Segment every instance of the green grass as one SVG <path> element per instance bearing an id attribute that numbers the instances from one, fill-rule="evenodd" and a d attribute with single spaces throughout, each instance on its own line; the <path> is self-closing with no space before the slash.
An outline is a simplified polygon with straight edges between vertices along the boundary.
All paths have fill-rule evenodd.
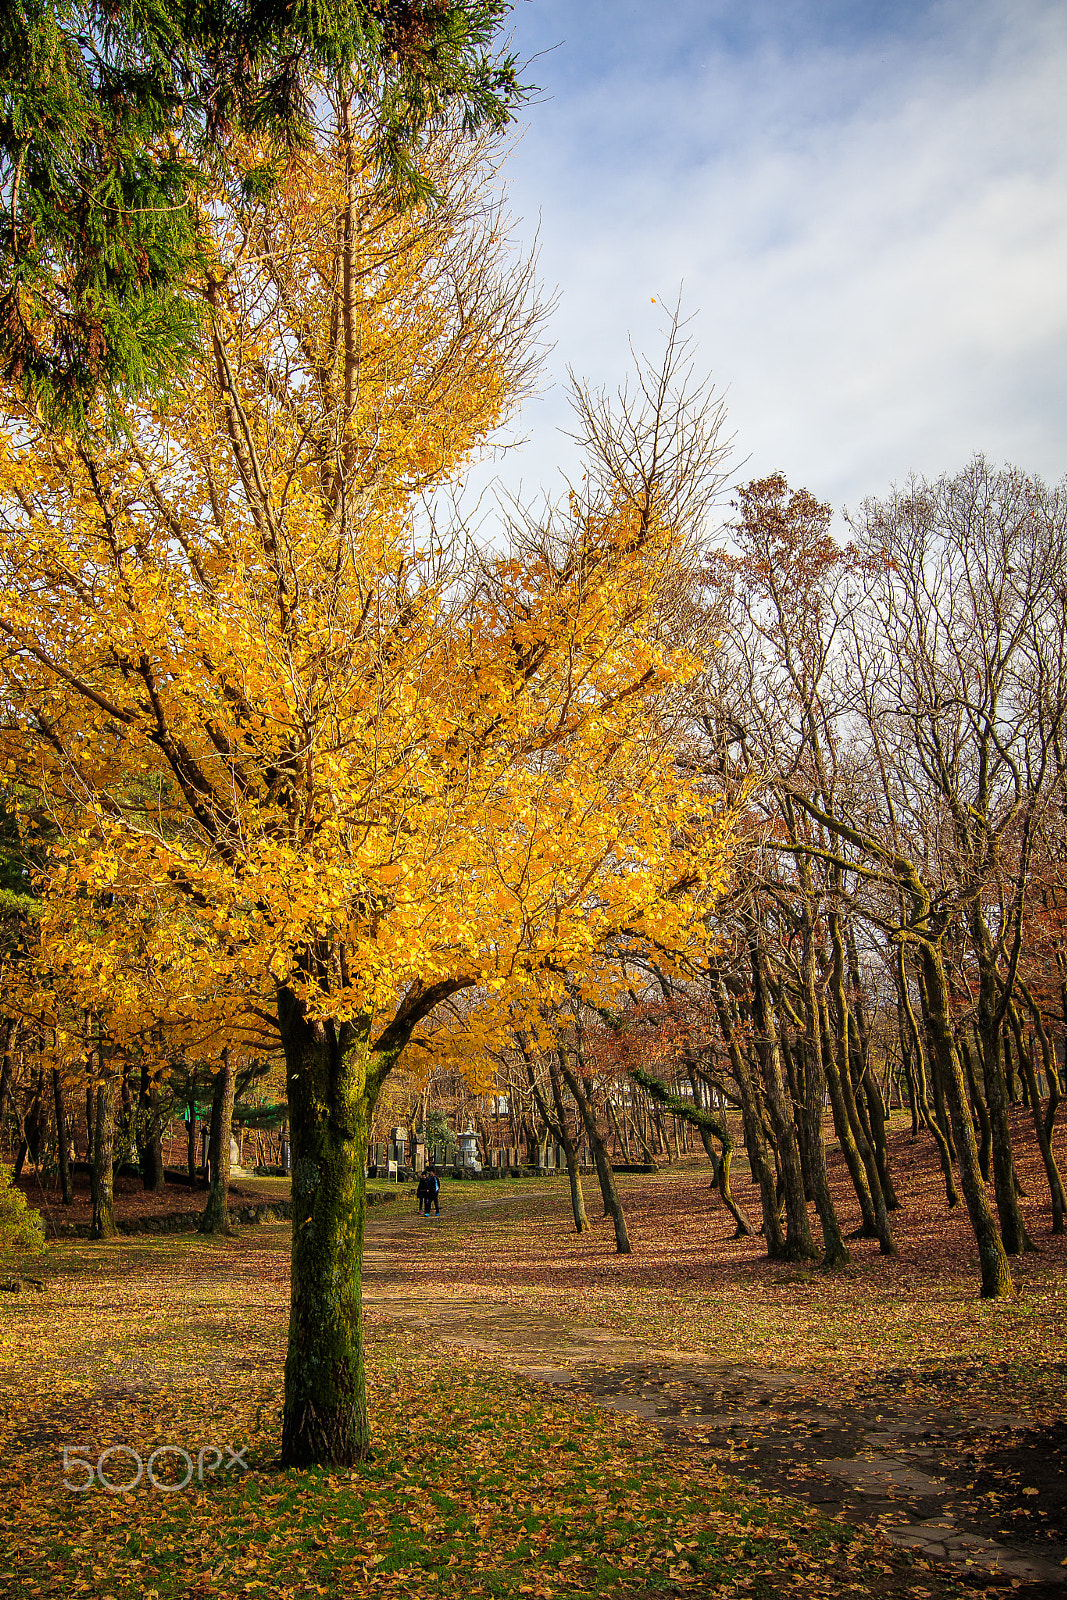
<path id="1" fill-rule="evenodd" d="M 371 1348 L 370 1387 L 376 1458 L 359 1472 L 278 1472 L 274 1466 L 277 1384 L 256 1371 L 216 1383 L 207 1410 L 202 1390 L 110 1394 L 107 1406 L 94 1405 L 89 1383 L 67 1396 L 66 1420 L 91 1460 L 105 1441 L 133 1445 L 145 1459 L 155 1444 L 184 1441 L 192 1456 L 205 1424 L 220 1443 L 245 1446 L 253 1471 L 216 1475 L 171 1495 L 143 1483 L 131 1493 L 110 1494 L 96 1486 L 82 1495 L 63 1490 L 58 1449 L 39 1451 L 29 1474 L 3 1486 L 13 1539 L 0 1574 L 22 1573 L 25 1593 L 177 1597 L 231 1594 L 421 1595 L 622 1594 L 636 1585 L 656 1593 L 700 1583 L 702 1593 L 782 1594 L 791 1586 L 808 1595 L 832 1577 L 837 1592 L 862 1591 L 862 1571 L 871 1555 L 871 1538 L 799 1509 L 730 1487 L 712 1471 L 682 1473 L 652 1430 L 485 1369 L 484 1361 L 436 1347 L 414 1351 L 408 1332 L 391 1325 L 379 1331 Z M 209 1328 L 167 1343 L 174 1379 L 188 1378 L 188 1356 L 208 1356 Z M 112 1371 L 140 1347 L 134 1327 L 112 1330 L 106 1342 Z M 114 1458 L 109 1468 L 117 1481 L 132 1470 L 132 1458 Z"/>
<path id="2" fill-rule="evenodd" d="M 101 1244 L 67 1240 L 31 1257 L 4 1256 L 0 1269 L 43 1277 L 47 1291 L 3 1295 L 0 1317 L 0 1593 L 136 1597 L 294 1596 L 639 1595 L 749 1596 L 877 1594 L 955 1596 L 957 1585 L 868 1534 L 726 1478 L 691 1452 L 676 1452 L 647 1424 L 495 1368 L 485 1358 L 375 1316 L 368 1325 L 368 1383 L 375 1457 L 357 1472 L 280 1472 L 276 1465 L 288 1296 L 286 1225 L 265 1225 L 230 1240 L 132 1235 Z M 504 1250 L 539 1233 L 550 1258 L 563 1243 L 565 1184 L 558 1180 L 449 1184 L 432 1255 L 445 1281 L 476 1249 Z M 730 1343 L 743 1337 L 742 1323 L 770 1338 L 774 1307 L 745 1295 L 664 1297 L 650 1288 L 572 1293 L 563 1273 L 553 1305 L 610 1325 L 685 1345 L 696 1317 L 709 1340 L 730 1321 Z M 242 1447 L 253 1470 L 214 1474 L 172 1495 L 143 1482 L 128 1494 L 63 1488 L 62 1445 L 78 1446 L 92 1462 L 108 1445 L 129 1445 L 145 1460 L 159 1445 Z M 847 1294 L 841 1301 L 835 1337 L 861 1341 L 866 1313 L 847 1325 Z M 390 1234 L 390 1252 L 420 1247 L 415 1224 Z M 786 1286 L 797 1313 L 810 1288 L 804 1283 Z M 516 1193 L 527 1198 L 512 1205 L 476 1204 Z M 518 1298 L 532 1307 L 545 1293 L 533 1288 Z M 131 1458 L 115 1457 L 112 1470 L 119 1480 Z"/>

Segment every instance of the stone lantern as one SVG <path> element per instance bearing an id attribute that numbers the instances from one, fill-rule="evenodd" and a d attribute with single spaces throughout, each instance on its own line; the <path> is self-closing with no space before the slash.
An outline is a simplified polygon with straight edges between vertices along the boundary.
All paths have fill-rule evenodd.
<path id="1" fill-rule="evenodd" d="M 460 1136 L 459 1145 L 459 1154 L 460 1164 L 464 1169 L 481 1172 L 482 1168 L 478 1157 L 477 1136 L 473 1129 L 472 1125 L 468 1122 L 468 1129 Z"/>

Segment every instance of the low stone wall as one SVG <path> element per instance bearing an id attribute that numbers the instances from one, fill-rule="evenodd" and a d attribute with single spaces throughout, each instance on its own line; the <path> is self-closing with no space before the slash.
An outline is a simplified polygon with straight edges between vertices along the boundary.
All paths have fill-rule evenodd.
<path id="1" fill-rule="evenodd" d="M 120 1235 L 160 1235 L 196 1232 L 202 1215 L 201 1209 L 121 1219 L 116 1220 L 116 1232 Z M 231 1208 L 228 1213 L 230 1226 L 260 1225 L 292 1219 L 292 1202 L 284 1199 L 266 1203 L 248 1204 Z M 52 1238 L 89 1238 L 90 1223 L 60 1223 L 48 1231 Z M 394 1202 L 399 1197 L 391 1194 L 367 1194 L 367 1205 Z"/>

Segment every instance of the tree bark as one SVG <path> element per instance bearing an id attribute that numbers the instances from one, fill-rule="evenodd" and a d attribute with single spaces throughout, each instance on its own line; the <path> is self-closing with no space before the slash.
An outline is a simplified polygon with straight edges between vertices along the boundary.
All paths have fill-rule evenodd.
<path id="1" fill-rule="evenodd" d="M 223 1048 L 221 1059 L 222 1063 L 214 1078 L 209 1139 L 209 1190 L 207 1202 L 198 1225 L 198 1231 L 203 1234 L 229 1234 L 233 1231 L 229 1222 L 228 1195 L 230 1172 L 230 1143 L 235 1087 L 235 1074 L 228 1048 Z"/>
<path id="2" fill-rule="evenodd" d="M 750 948 L 753 983 L 753 1014 L 757 1050 L 760 1057 L 768 1110 L 775 1136 L 785 1192 L 786 1235 L 781 1258 L 792 1261 L 817 1258 L 806 1207 L 803 1178 L 792 1110 L 783 1083 L 776 1028 L 770 1010 L 759 947 L 754 942 Z"/>
<path id="3" fill-rule="evenodd" d="M 784 1255 L 785 1243 L 778 1207 L 775 1178 L 765 1137 L 761 1112 L 748 1062 L 738 1044 L 730 1015 L 727 995 L 720 972 L 714 972 L 713 995 L 720 1028 L 730 1059 L 732 1072 L 740 1094 L 746 1142 L 754 1181 L 759 1184 L 764 1237 L 769 1258 L 780 1259 Z"/>
<path id="4" fill-rule="evenodd" d="M 610 1215 L 614 1225 L 617 1254 L 631 1254 L 624 1213 L 618 1194 L 610 1161 L 596 1124 L 596 1119 L 590 1102 L 591 1085 L 587 1079 L 584 1090 L 569 1064 L 562 1046 L 558 1052 L 559 1064 L 564 1080 L 580 1111 L 593 1152 L 606 1213 Z"/>
<path id="5" fill-rule="evenodd" d="M 190 1191 L 194 1190 L 196 1183 L 196 1147 L 197 1127 L 196 1104 L 196 1089 L 194 1080 L 194 1086 L 190 1089 L 187 1107 L 188 1111 L 187 1134 L 187 1181 Z"/>
<path id="6" fill-rule="evenodd" d="M 908 1091 L 911 1126 L 910 1140 L 913 1144 L 919 1137 L 920 1121 L 917 1086 L 912 1066 L 911 1049 L 906 1034 L 902 1003 L 898 995 L 897 1006 L 898 1040 L 901 1053 L 901 1060 Z"/>
<path id="7" fill-rule="evenodd" d="M 937 1052 L 940 1075 L 949 1106 L 960 1164 L 961 1181 L 980 1256 L 983 1298 L 1013 1298 L 1015 1293 L 1004 1248 L 990 1207 L 979 1164 L 977 1147 L 963 1071 L 954 1042 L 949 1006 L 948 986 L 939 949 L 932 940 L 923 940 L 919 945 L 924 983 L 924 993 L 932 1044 Z"/>
<path id="8" fill-rule="evenodd" d="M 958 1044 L 967 1080 L 973 1112 L 977 1120 L 980 1134 L 979 1161 L 983 1177 L 988 1182 L 991 1176 L 991 1163 L 992 1141 L 991 1126 L 988 1113 L 975 1070 L 971 1051 L 966 1038 L 966 1029 L 960 1029 Z"/>
<path id="9" fill-rule="evenodd" d="M 92 1159 L 90 1172 L 92 1211 L 89 1237 L 95 1239 L 111 1238 L 115 1233 L 113 1178 L 113 1163 L 115 1132 L 115 1076 L 105 1061 L 102 1046 L 100 1052 L 101 1075 L 96 1087 Z"/>
<path id="10" fill-rule="evenodd" d="M 564 1149 L 569 1181 L 572 1210 L 576 1231 L 579 1235 L 590 1228 L 586 1212 L 576 1149 L 570 1134 L 566 1112 L 563 1102 L 558 1062 L 550 1053 L 549 1060 L 549 1072 L 558 1125 L 559 1141 Z"/>
<path id="11" fill-rule="evenodd" d="M 52 1068 L 52 1077 L 55 1111 L 57 1150 L 62 1199 L 62 1203 L 66 1206 L 73 1204 L 73 1182 L 69 1156 L 69 1135 L 62 1081 L 58 1068 Z"/>
<path id="12" fill-rule="evenodd" d="M 142 1064 L 139 1104 L 139 1147 L 141 1160 L 143 1189 L 147 1192 L 161 1192 L 165 1187 L 165 1176 L 162 1149 L 162 1124 L 159 1112 L 159 1099 L 158 1083 L 149 1071 L 147 1059 Z"/>
<path id="13" fill-rule="evenodd" d="M 823 1266 L 832 1269 L 847 1265 L 850 1259 L 833 1203 L 826 1166 L 823 1120 L 827 1096 L 826 1077 L 823 1063 L 819 1004 L 814 969 L 813 931 L 807 926 L 804 933 L 803 973 L 806 1040 L 804 1120 L 809 1169 L 815 1202 L 824 1238 Z"/>
<path id="14" fill-rule="evenodd" d="M 4 1116 L 9 1095 L 11 1091 L 11 1083 L 13 1072 L 12 1061 L 20 1024 L 16 1019 L 6 1018 L 4 1025 L 2 1060 L 0 1064 L 0 1135 L 2 1135 Z"/>
<path id="15" fill-rule="evenodd" d="M 838 918 L 832 914 L 830 924 L 833 953 L 833 997 L 837 1026 L 837 1061 L 826 1063 L 832 1080 L 836 1073 L 844 1118 L 855 1141 L 857 1153 L 863 1165 L 873 1216 L 874 1233 L 878 1237 L 881 1255 L 894 1258 L 897 1252 L 888 1215 L 888 1205 L 876 1157 L 854 1101 L 851 1055 L 850 1009 L 846 987 L 845 949 Z"/>
<path id="16" fill-rule="evenodd" d="M 278 1016 L 286 1061 L 292 1148 L 292 1234 L 291 1289 L 281 1460 L 286 1467 L 352 1466 L 370 1455 L 362 1334 L 361 1270 L 366 1207 L 366 1160 L 373 1108 L 381 1085 L 400 1052 L 372 1047 L 369 1022 L 363 1026 L 308 1021 L 299 997 L 283 985 L 278 988 Z"/>
<path id="17" fill-rule="evenodd" d="M 972 906 L 969 922 L 979 973 L 979 990 L 977 1012 L 986 1102 L 991 1126 L 993 1181 L 1003 1243 L 1008 1254 L 1019 1254 L 1034 1247 L 1027 1233 L 1019 1207 L 1012 1151 L 1001 1014 L 999 1006 L 995 956 L 991 937 L 980 910 Z"/>
<path id="18" fill-rule="evenodd" d="M 840 1147 L 860 1206 L 862 1220 L 861 1237 L 877 1237 L 877 1231 L 874 1204 L 864 1164 L 846 1111 L 839 1067 L 835 1057 L 827 1018 L 824 1036 L 824 1059 L 834 1125 Z"/>
<path id="19" fill-rule="evenodd" d="M 898 947 L 898 992 L 909 1026 L 915 1051 L 914 1070 L 921 1114 L 935 1141 L 941 1166 L 948 1207 L 953 1210 L 960 1202 L 960 1196 L 956 1187 L 951 1148 L 945 1131 L 936 1114 L 936 1109 L 930 1106 L 928 1095 L 925 1054 L 922 1038 L 911 1002 L 903 946 Z M 923 1003 L 924 1018 L 926 1011 L 925 990 L 923 990 Z"/>
<path id="20" fill-rule="evenodd" d="M 846 1019 L 850 1037 L 850 1084 L 854 1061 L 860 1069 L 858 1085 L 866 1105 L 867 1123 L 865 1134 L 869 1141 L 885 1208 L 889 1211 L 900 1208 L 889 1166 L 889 1152 L 886 1128 L 886 1109 L 879 1086 L 869 1067 L 870 1045 L 870 1027 L 866 1011 L 854 925 L 850 919 L 845 919 L 843 932 L 853 999 L 846 1008 Z M 835 873 L 836 883 L 841 884 L 840 875 Z M 895 1254 L 895 1245 L 892 1250 L 884 1253 Z"/>
<path id="21" fill-rule="evenodd" d="M 1045 1169 L 1050 1192 L 1053 1234 L 1063 1234 L 1067 1199 L 1050 1140 L 1046 1131 L 1036 1074 L 1030 1053 L 1024 1046 L 1020 1021 L 1014 1006 L 1011 1006 L 1010 1016 L 1019 1062 L 1028 1090 L 1038 1143 Z M 1043 1052 L 1047 1049 L 1047 1042 L 1041 1039 Z"/>

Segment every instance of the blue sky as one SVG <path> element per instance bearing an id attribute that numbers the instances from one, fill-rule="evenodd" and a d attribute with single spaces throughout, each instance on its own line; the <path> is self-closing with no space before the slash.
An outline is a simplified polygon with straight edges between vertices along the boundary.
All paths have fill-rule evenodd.
<path id="1" fill-rule="evenodd" d="M 615 385 L 628 370 L 628 340 L 654 355 L 667 301 L 692 314 L 698 361 L 726 395 L 737 475 L 745 479 L 780 468 L 840 509 L 916 472 L 955 471 L 977 450 L 1057 480 L 1067 469 L 1067 11 L 1061 0 L 854 0 L 677 0 L 659 5 L 618 0 L 516 0 L 513 42 L 541 93 L 528 108 L 526 132 L 506 165 L 519 239 L 539 237 L 541 282 L 559 293 L 542 393 L 526 406 L 519 426 L 530 442 L 497 467 L 509 487 L 562 486 L 557 467 L 576 472 L 574 453 L 556 429 L 568 426 L 564 387 L 568 365 L 595 384 Z"/>

